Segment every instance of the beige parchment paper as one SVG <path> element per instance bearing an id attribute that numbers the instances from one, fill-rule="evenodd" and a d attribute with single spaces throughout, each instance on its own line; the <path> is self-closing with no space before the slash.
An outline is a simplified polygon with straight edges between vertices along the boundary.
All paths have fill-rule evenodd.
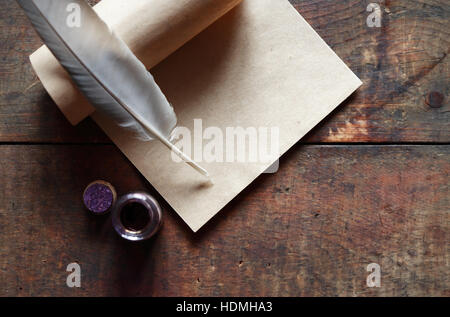
<path id="1" fill-rule="evenodd" d="M 148 69 L 152 68 L 242 1 L 242 0 L 103 0 L 94 7 L 99 15 L 127 44 L 134 53 Z M 30 56 L 31 61 L 46 90 L 70 122 L 75 125 L 93 113 L 94 109 L 79 91 L 66 72 L 52 55 L 46 46 L 42 47 Z"/>
<path id="2" fill-rule="evenodd" d="M 161 88 L 175 108 L 179 125 L 193 130 L 194 119 L 201 119 L 203 127 L 216 127 L 224 131 L 229 127 L 279 127 L 279 150 L 281 156 L 360 86 L 361 82 L 296 11 L 287 0 L 246 0 L 241 1 L 221 0 L 103 0 L 96 8 L 105 21 L 110 24 L 151 71 Z M 194 231 L 198 230 L 256 178 L 273 163 L 229 162 L 200 162 L 213 176 L 214 186 L 205 186 L 204 179 L 189 166 L 174 161 L 169 151 L 159 142 L 143 142 L 136 140 L 99 113 L 92 113 L 92 108 L 77 91 L 49 51 L 44 46 L 31 56 L 33 67 L 51 96 L 72 123 L 77 123 L 89 114 L 190 227 Z M 173 34 L 176 40 L 163 39 L 162 34 Z M 197 14 L 201 15 L 202 23 L 193 22 Z M 200 134 L 200 140 L 194 138 L 193 142 L 205 142 Z M 170 21 L 179 21 L 169 27 Z"/>

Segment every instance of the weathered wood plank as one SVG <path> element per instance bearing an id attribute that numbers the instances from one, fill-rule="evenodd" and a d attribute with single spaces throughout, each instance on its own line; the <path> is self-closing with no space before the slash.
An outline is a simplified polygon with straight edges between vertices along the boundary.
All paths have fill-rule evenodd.
<path id="1" fill-rule="evenodd" d="M 450 138 L 449 119 L 449 102 L 448 98 L 450 77 L 448 51 L 450 44 L 450 7 L 447 0 L 422 0 L 418 1 L 398 0 L 381 1 L 369 0 L 328 1 L 324 0 L 295 0 L 291 1 L 324 39 L 361 79 L 365 84 L 323 124 L 312 133 L 305 141 L 356 142 L 374 141 L 379 142 L 448 142 Z M 366 19 L 369 14 L 366 10 L 368 3 L 379 3 L 382 10 L 382 28 L 369 28 L 366 23 Z M 427 96 L 433 92 L 443 99 L 434 107 L 430 107 L 426 102 Z"/>
<path id="2" fill-rule="evenodd" d="M 282 159 L 280 172 L 273 175 L 263 175 L 197 234 L 193 234 L 165 203 L 165 225 L 156 239 L 140 244 L 132 244 L 120 239 L 113 231 L 108 217 L 91 217 L 82 207 L 81 196 L 84 186 L 99 177 L 113 182 L 120 193 L 137 189 L 153 191 L 113 145 L 0 146 L 0 262 L 0 296 L 48 295 L 154 295 L 212 296 L 217 295 L 277 296 L 338 295 L 449 296 L 450 282 L 448 271 L 450 236 L 448 175 L 450 168 L 450 146 L 297 146 Z M 72 262 L 80 263 L 82 270 L 82 289 L 71 289 L 66 286 L 66 266 Z M 366 287 L 366 266 L 373 262 L 380 263 L 382 272 L 381 288 L 373 289 Z"/>
<path id="3" fill-rule="evenodd" d="M 448 142 L 450 138 L 449 122 L 450 116 L 448 97 L 449 89 L 449 65 L 448 52 L 450 33 L 450 8 L 446 0 L 422 0 L 418 1 L 396 0 L 382 2 L 383 20 L 381 28 L 370 28 L 366 26 L 366 7 L 369 1 L 349 0 L 330 1 L 326 0 L 290 0 L 320 34 L 360 77 L 366 84 L 307 138 L 305 142 Z M 33 74 L 27 58 L 40 45 L 40 41 L 14 0 L 4 0 L 0 9 L 0 55 L 2 59 L 0 69 L 0 142 L 109 142 L 102 132 L 89 120 L 76 128 L 72 128 L 57 109 Z M 434 91 L 435 100 L 433 108 L 426 103 L 427 96 Z"/>

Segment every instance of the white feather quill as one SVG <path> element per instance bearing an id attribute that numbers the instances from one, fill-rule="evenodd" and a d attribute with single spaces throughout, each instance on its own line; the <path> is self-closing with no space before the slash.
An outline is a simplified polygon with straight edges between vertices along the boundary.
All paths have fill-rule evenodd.
<path id="1" fill-rule="evenodd" d="M 183 153 L 169 141 L 170 136 L 176 125 L 176 114 L 152 76 L 122 40 L 118 38 L 85 1 L 81 0 L 17 0 L 31 21 L 41 38 L 70 75 L 75 83 L 96 109 L 114 120 L 117 124 L 134 132 L 138 138 L 146 141 L 157 139 L 178 155 L 187 163 L 205 176 L 209 177 L 208 172 Z M 79 24 L 72 24 L 70 20 L 74 5 L 80 9 Z"/>

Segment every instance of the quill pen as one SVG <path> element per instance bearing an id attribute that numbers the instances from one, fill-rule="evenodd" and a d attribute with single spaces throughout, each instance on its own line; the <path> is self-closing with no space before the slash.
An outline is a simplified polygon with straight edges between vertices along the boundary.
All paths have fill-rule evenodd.
<path id="1" fill-rule="evenodd" d="M 47 46 L 65 69 L 82 92 L 96 109 L 112 119 L 119 125 L 132 131 L 140 139 L 146 141 L 157 139 L 183 159 L 188 164 L 205 176 L 209 178 L 209 173 L 181 151 L 170 142 L 170 137 L 176 125 L 176 114 L 152 76 L 122 40 L 118 38 L 89 5 L 84 0 L 17 0 L 31 21 L 34 27 Z"/>

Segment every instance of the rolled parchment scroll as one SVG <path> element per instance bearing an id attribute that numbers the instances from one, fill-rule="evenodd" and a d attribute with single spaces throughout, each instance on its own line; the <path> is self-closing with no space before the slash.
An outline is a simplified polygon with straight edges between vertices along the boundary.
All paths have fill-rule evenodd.
<path id="1" fill-rule="evenodd" d="M 237 5 L 243 0 L 129 0 L 104 0 L 94 7 L 100 16 L 125 42 L 143 63 L 149 69 L 155 66 Z M 70 122 L 75 125 L 95 111 L 75 86 L 66 72 L 47 48 L 43 46 L 30 56 L 33 68 L 49 94 Z"/>

